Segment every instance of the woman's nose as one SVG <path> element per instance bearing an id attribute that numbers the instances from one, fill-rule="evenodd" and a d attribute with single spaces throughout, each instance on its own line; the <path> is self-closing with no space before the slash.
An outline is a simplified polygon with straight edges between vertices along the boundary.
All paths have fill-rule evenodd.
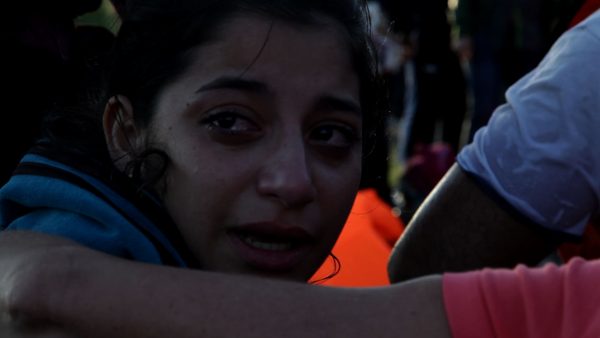
<path id="1" fill-rule="evenodd" d="M 296 208 L 301 207 L 309 203 L 315 199 L 317 191 L 314 183 L 310 160 L 307 155 L 305 146 L 303 141 L 286 141 L 279 144 L 276 151 L 270 154 L 270 156 L 266 159 L 258 178 L 257 189 L 260 194 L 271 197 L 277 200 L 286 208 Z"/>

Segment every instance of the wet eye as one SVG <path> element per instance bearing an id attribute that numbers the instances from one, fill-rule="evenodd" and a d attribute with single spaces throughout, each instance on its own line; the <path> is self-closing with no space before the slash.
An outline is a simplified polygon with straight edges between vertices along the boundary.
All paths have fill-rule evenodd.
<path id="1" fill-rule="evenodd" d="M 244 132 L 249 131 L 249 132 L 258 130 L 257 126 L 251 121 L 247 118 L 242 116 L 237 113 L 233 112 L 222 112 L 218 113 L 212 114 L 200 122 L 210 129 L 228 133 Z"/>
<path id="2" fill-rule="evenodd" d="M 249 141 L 254 139 L 259 136 L 260 130 L 259 126 L 250 118 L 240 113 L 233 111 L 219 111 L 211 114 L 201 120 L 200 123 L 207 128 L 212 137 L 221 142 L 235 144 Z"/>
<path id="3" fill-rule="evenodd" d="M 358 132 L 354 130 L 354 128 L 347 126 L 334 124 L 332 125 L 322 125 L 313 129 L 310 134 L 310 142 L 316 145 L 321 146 L 342 150 L 351 148 L 359 139 Z"/>

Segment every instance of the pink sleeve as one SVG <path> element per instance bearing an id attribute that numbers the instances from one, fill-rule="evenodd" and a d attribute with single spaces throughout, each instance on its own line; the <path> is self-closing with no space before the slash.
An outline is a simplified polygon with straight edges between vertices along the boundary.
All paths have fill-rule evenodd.
<path id="1" fill-rule="evenodd" d="M 474 272 L 445 274 L 443 278 L 444 303 L 453 338 L 483 338 L 487 337 L 502 338 L 547 338 L 600 337 L 600 260 L 592 261 L 574 259 L 561 268 L 551 264 L 535 269 L 519 266 L 513 270 L 489 269 Z"/>

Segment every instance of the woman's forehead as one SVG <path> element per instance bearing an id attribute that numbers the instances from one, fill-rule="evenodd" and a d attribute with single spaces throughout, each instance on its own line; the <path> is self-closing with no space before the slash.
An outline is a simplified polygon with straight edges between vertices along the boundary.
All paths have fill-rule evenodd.
<path id="1" fill-rule="evenodd" d="M 183 77 L 187 75 L 197 76 L 200 71 L 204 74 L 216 72 L 225 73 L 229 76 L 241 76 L 260 71 L 264 73 L 269 71 L 278 72 L 283 76 L 290 75 L 295 68 L 302 67 L 318 70 L 311 75 L 318 79 L 326 75 L 320 67 L 326 66 L 333 70 L 342 69 L 353 77 L 355 72 L 352 66 L 352 59 L 350 49 L 347 45 L 340 28 L 332 24 L 324 25 L 300 25 L 296 23 L 289 23 L 256 15 L 243 15 L 234 18 L 221 28 L 218 35 L 208 43 L 200 45 L 188 54 L 190 64 Z"/>
<path id="2" fill-rule="evenodd" d="M 359 86 L 358 77 L 352 66 L 350 54 L 345 47 L 337 31 L 300 27 L 277 21 L 269 21 L 258 16 L 238 17 L 227 25 L 218 39 L 197 48 L 192 56 L 190 65 L 179 79 L 166 89 L 160 107 L 167 110 L 165 105 L 171 107 L 187 100 L 193 100 L 206 95 L 225 92 L 264 97 L 268 97 L 287 107 L 291 104 L 309 106 L 316 102 L 341 103 L 360 114 Z"/>

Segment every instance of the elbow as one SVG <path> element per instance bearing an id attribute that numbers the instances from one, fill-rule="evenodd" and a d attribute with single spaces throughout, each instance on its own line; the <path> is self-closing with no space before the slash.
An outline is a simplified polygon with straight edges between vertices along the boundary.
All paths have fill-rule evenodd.
<path id="1" fill-rule="evenodd" d="M 397 259 L 395 254 L 396 250 L 394 250 L 391 255 L 387 265 L 387 269 L 388 277 L 391 283 L 397 283 L 403 281 L 400 277 L 400 275 L 401 269 L 399 269 Z"/>
<path id="2" fill-rule="evenodd" d="M 391 283 L 397 283 L 405 281 L 421 276 L 412 271 L 413 270 L 410 263 L 410 260 L 407 260 L 403 254 L 403 247 L 401 243 L 397 243 L 393 250 L 388 263 L 387 267 L 388 277 Z"/>
<path id="3" fill-rule="evenodd" d="M 0 302 L 0 311 L 2 316 L 11 323 L 19 325 L 28 325 L 48 322 L 54 320 L 58 313 L 55 303 L 60 303 L 66 296 L 67 285 L 72 284 L 68 279 L 70 267 L 68 261 L 63 261 L 62 251 L 70 251 L 59 248 L 60 249 L 43 251 L 33 250 L 10 257 L 0 257 Z"/>
<path id="4" fill-rule="evenodd" d="M 10 267 L 2 271 L 0 282 L 0 309 L 3 313 L 1 314 L 11 323 L 26 323 L 31 322 L 33 318 L 37 317 L 36 312 L 43 308 L 40 295 L 46 293 L 45 284 L 40 274 L 43 266 L 34 259 L 29 258 L 21 264 L 17 259 L 8 258 L 7 260 L 13 260 Z"/>
<path id="5" fill-rule="evenodd" d="M 432 249 L 430 245 L 426 245 L 426 242 L 414 237 L 415 234 L 409 231 L 404 234 L 394 247 L 390 256 L 387 267 L 388 277 L 391 283 L 398 283 L 429 275 L 441 273 L 443 270 L 431 264 L 432 260 Z"/>

